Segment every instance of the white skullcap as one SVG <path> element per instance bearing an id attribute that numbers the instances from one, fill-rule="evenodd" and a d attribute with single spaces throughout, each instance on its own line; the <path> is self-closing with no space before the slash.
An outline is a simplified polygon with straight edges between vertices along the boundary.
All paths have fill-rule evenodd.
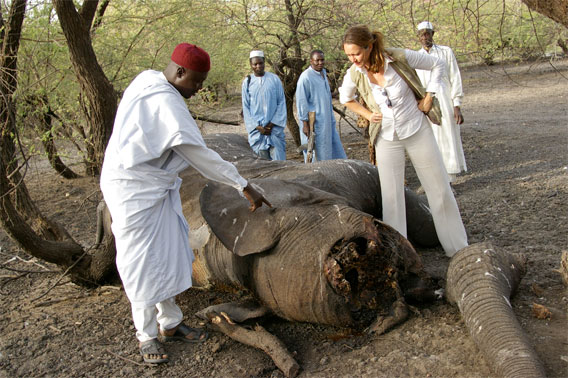
<path id="1" fill-rule="evenodd" d="M 418 31 L 425 29 L 435 30 L 432 24 L 428 21 L 424 21 L 420 23 L 417 28 Z"/>
<path id="2" fill-rule="evenodd" d="M 259 57 L 264 58 L 264 54 L 263 51 L 259 50 L 254 50 L 250 52 L 249 60 L 255 57 Z"/>

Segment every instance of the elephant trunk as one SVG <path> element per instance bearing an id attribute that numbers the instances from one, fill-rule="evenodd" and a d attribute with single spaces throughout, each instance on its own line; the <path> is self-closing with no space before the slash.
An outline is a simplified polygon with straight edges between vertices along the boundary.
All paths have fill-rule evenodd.
<path id="1" fill-rule="evenodd" d="M 525 261 L 521 257 L 503 252 L 498 252 L 488 243 L 478 243 L 460 250 L 452 259 L 448 269 L 446 295 L 449 302 L 458 306 L 471 335 L 493 369 L 499 375 L 505 377 L 545 377 L 544 369 L 528 339 L 517 320 L 508 299 L 516 289 L 525 271 Z"/>

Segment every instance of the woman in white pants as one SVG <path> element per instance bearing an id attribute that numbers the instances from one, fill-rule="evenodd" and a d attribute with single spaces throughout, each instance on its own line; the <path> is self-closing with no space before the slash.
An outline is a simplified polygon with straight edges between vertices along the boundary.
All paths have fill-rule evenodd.
<path id="1" fill-rule="evenodd" d="M 430 125 L 425 115 L 431 108 L 433 98 L 438 90 L 444 70 L 444 62 L 435 57 L 404 49 L 384 49 L 382 33 L 376 31 L 372 32 L 365 26 L 357 25 L 348 29 L 343 39 L 343 48 L 349 59 L 353 64 L 346 74 L 339 90 L 341 103 L 370 121 L 369 133 L 375 147 L 377 165 L 380 179 L 383 211 L 383 221 L 399 231 L 403 236 L 407 237 L 404 188 L 405 152 L 409 156 L 427 196 L 439 239 L 447 256 L 452 256 L 459 250 L 467 246 L 467 237 L 455 198 L 452 192 L 442 158 L 433 135 Z M 414 80 L 412 74 L 413 69 L 431 70 L 431 78 L 426 88 L 426 95 L 418 104 L 414 93 L 406 82 Z M 357 91 L 370 109 L 370 111 L 355 100 Z"/>

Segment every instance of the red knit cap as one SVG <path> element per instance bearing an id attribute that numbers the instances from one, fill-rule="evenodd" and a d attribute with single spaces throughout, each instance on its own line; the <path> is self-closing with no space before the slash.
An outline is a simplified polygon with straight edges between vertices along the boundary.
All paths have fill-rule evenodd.
<path id="1" fill-rule="evenodd" d="M 200 72 L 208 72 L 210 69 L 210 58 L 208 53 L 200 47 L 187 43 L 181 43 L 176 46 L 172 54 L 171 59 L 172 61 L 181 66 L 190 70 Z"/>

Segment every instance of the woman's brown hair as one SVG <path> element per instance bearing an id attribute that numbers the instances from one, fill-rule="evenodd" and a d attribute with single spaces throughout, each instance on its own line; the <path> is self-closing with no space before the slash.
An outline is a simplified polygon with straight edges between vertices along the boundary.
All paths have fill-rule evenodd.
<path id="1" fill-rule="evenodd" d="M 348 44 L 354 44 L 366 49 L 371 44 L 372 46 L 369 60 L 369 71 L 374 72 L 379 72 L 384 66 L 385 52 L 382 32 L 375 31 L 371 32 L 367 26 L 363 25 L 356 25 L 349 28 L 345 33 L 343 39 L 343 45 Z"/>

